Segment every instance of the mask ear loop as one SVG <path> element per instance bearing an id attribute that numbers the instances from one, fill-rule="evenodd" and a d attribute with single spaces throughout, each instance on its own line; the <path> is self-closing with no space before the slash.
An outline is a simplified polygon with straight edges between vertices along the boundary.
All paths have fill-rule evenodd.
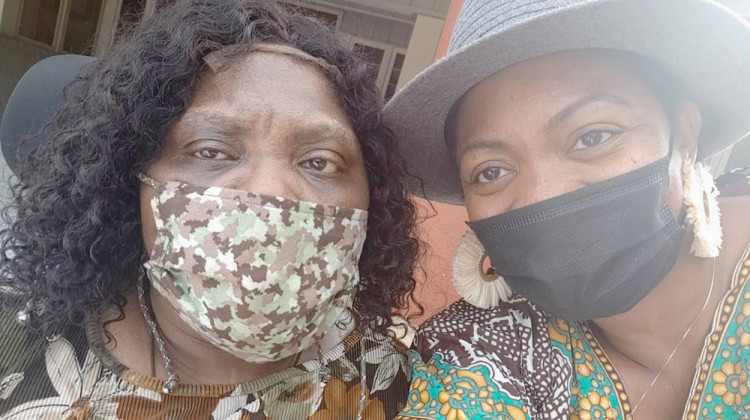
<path id="1" fill-rule="evenodd" d="M 140 171 L 139 171 L 135 174 L 139 181 L 155 189 L 155 190 L 159 190 L 162 185 L 158 182 L 144 173 Z"/>

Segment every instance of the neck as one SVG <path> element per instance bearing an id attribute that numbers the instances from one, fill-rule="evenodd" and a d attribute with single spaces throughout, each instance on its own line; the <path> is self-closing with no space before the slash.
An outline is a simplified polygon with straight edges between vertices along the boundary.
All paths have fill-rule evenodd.
<path id="1" fill-rule="evenodd" d="M 687 331 L 707 312 L 712 312 L 719 287 L 715 284 L 711 292 L 712 277 L 714 273 L 714 260 L 693 257 L 689 251 L 692 235 L 686 235 L 678 259 L 674 267 L 664 279 L 643 299 L 629 311 L 615 316 L 595 320 L 596 327 L 612 347 L 626 357 L 649 370 L 658 371 L 677 346 L 681 345 Z"/>

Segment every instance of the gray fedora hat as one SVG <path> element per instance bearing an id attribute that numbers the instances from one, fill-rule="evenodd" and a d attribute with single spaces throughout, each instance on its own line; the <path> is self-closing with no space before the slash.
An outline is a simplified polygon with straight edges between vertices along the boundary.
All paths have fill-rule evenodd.
<path id="1" fill-rule="evenodd" d="M 622 50 L 650 58 L 681 79 L 688 91 L 704 112 L 704 127 L 699 144 L 699 158 L 705 158 L 721 151 L 747 135 L 750 130 L 750 24 L 725 6 L 711 0 L 466 0 L 456 23 L 448 55 L 410 81 L 386 106 L 386 119 L 396 133 L 410 172 L 422 179 L 411 182 L 411 193 L 420 194 L 422 183 L 428 199 L 461 205 L 461 187 L 458 172 L 444 139 L 445 122 L 451 108 L 473 86 L 502 69 L 516 63 L 550 53 L 568 50 L 593 48 Z"/>

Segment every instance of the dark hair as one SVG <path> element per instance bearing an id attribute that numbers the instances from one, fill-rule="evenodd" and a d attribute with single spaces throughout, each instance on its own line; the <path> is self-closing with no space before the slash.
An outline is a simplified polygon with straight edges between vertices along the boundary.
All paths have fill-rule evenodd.
<path id="1" fill-rule="evenodd" d="M 262 42 L 289 45 L 323 59 L 339 69 L 344 78 L 336 86 L 341 103 L 351 119 L 360 142 L 369 183 L 370 201 L 367 238 L 360 262 L 361 283 L 353 306 L 360 323 L 384 333 L 396 308 L 405 307 L 413 297 L 415 282 L 412 275 L 420 245 L 415 233 L 416 211 L 408 196 L 405 183 L 406 171 L 392 132 L 383 124 L 381 96 L 369 78 L 366 62 L 342 46 L 331 31 L 313 19 L 281 10 L 271 2 L 260 0 L 194 0 L 163 8 L 155 17 L 136 28 L 105 57 L 92 64 L 66 89 L 64 106 L 34 139 L 40 145 L 25 158 L 19 177 L 13 186 L 14 201 L 4 210 L 4 218 L 10 227 L 0 233 L 2 274 L 0 284 L 5 306 L 18 307 L 32 301 L 34 327 L 48 334 L 70 325 L 80 325 L 89 314 L 101 312 L 107 306 L 124 307 L 126 291 L 135 284 L 144 252 L 139 214 L 139 186 L 134 174 L 154 159 L 163 145 L 167 131 L 191 103 L 194 87 L 207 68 L 203 59 L 208 54 L 230 45 Z"/>

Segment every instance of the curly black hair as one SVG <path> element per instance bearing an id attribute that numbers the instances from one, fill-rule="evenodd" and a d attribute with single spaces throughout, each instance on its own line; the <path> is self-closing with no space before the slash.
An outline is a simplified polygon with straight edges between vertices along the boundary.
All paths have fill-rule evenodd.
<path id="1" fill-rule="evenodd" d="M 205 55 L 235 44 L 272 43 L 293 46 L 338 67 L 344 78 L 336 86 L 340 101 L 350 118 L 361 145 L 369 183 L 370 201 L 367 236 L 360 262 L 361 283 L 353 307 L 360 323 L 382 333 L 391 325 L 391 316 L 412 301 L 415 284 L 413 273 L 420 246 L 416 233 L 416 211 L 407 193 L 405 168 L 392 132 L 383 124 L 381 96 L 370 79 L 366 62 L 343 46 L 331 30 L 312 18 L 288 12 L 264 0 L 193 0 L 166 7 L 130 33 L 104 57 L 93 63 L 66 88 L 64 105 L 32 141 L 41 145 L 25 156 L 13 192 L 14 199 L 3 213 L 9 227 L 0 233 L 2 273 L 0 283 L 4 305 L 16 308 L 32 301 L 34 328 L 48 334 L 84 322 L 88 315 L 125 305 L 125 293 L 135 284 L 144 252 L 139 214 L 139 186 L 135 174 L 156 157 L 164 143 L 168 129 L 190 105 L 194 88 L 206 70 Z"/>

